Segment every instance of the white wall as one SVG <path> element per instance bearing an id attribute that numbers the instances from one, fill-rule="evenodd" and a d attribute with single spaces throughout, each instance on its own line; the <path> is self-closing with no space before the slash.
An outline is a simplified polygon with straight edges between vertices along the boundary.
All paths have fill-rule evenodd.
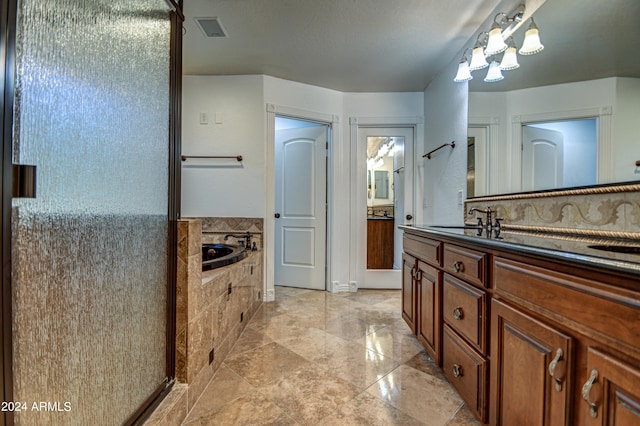
<path id="1" fill-rule="evenodd" d="M 190 160 L 182 163 L 182 217 L 218 216 L 237 217 L 263 217 L 265 200 L 263 186 L 265 169 L 263 76 L 183 76 L 182 134 L 182 155 L 243 155 L 243 160 L 241 164 L 233 160 Z M 200 124 L 200 113 L 208 114 L 208 124 Z M 216 124 L 216 115 L 221 123 Z"/>
<path id="2" fill-rule="evenodd" d="M 458 191 L 463 191 L 463 198 L 466 198 L 467 150 L 467 118 L 468 84 L 452 82 L 458 68 L 459 56 L 431 82 L 424 92 L 425 137 L 424 154 L 445 143 L 456 142 L 456 148 L 446 147 L 432 155 L 431 159 L 421 159 L 424 166 L 424 222 L 434 224 L 461 224 L 464 219 L 463 205 L 458 202 Z"/>
<path id="3" fill-rule="evenodd" d="M 351 233 L 350 216 L 350 173 L 351 167 L 349 125 L 349 117 L 421 117 L 423 113 L 423 93 L 346 93 L 266 76 L 183 76 L 183 97 L 182 150 L 184 155 L 242 155 L 245 159 L 240 167 L 232 160 L 192 160 L 182 166 L 182 216 L 262 217 L 270 221 L 265 181 L 267 177 L 267 107 L 275 108 L 276 112 L 292 110 L 331 117 L 334 124 L 328 180 L 333 195 L 331 208 L 332 228 L 329 236 L 331 275 L 329 279 L 342 285 L 349 285 L 349 241 Z M 201 112 L 209 115 L 209 124 L 203 125 L 199 123 Z M 222 123 L 216 125 L 216 112 Z"/>

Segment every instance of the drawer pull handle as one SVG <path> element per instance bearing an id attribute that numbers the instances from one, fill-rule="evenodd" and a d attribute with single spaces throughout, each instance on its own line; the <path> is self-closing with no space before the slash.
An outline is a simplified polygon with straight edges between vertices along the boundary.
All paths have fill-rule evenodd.
<path id="1" fill-rule="evenodd" d="M 461 261 L 457 261 L 453 263 L 453 268 L 456 273 L 459 273 L 463 271 L 464 270 L 464 266 L 462 262 Z"/>
<path id="2" fill-rule="evenodd" d="M 562 392 L 562 383 L 564 375 L 564 363 L 562 363 L 563 355 L 563 350 L 559 348 L 556 353 L 555 357 L 553 359 L 549 364 L 548 369 L 549 375 L 554 379 L 555 383 L 555 387 L 558 392 Z"/>
<path id="3" fill-rule="evenodd" d="M 461 366 L 457 364 L 454 364 L 452 368 L 452 372 L 454 377 L 460 377 L 463 375 Z"/>
<path id="4" fill-rule="evenodd" d="M 457 307 L 453 309 L 453 317 L 455 320 L 459 320 L 463 319 L 463 311 L 461 307 Z"/>
<path id="5" fill-rule="evenodd" d="M 590 408 L 590 414 L 592 418 L 597 418 L 598 413 L 597 412 L 597 405 L 598 401 L 596 400 L 595 402 L 591 401 L 590 396 L 591 390 L 593 385 L 597 382 L 598 376 L 598 372 L 596 369 L 592 369 L 591 373 L 589 378 L 582 388 L 582 397 L 584 401 L 586 401 Z"/>

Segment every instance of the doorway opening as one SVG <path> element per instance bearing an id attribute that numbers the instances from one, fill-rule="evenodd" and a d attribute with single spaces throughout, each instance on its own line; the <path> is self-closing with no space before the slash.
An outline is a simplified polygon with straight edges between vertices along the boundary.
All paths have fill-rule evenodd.
<path id="1" fill-rule="evenodd" d="M 592 118 L 582 119 L 528 123 L 522 125 L 522 173 L 523 191 L 540 190 L 593 185 L 597 184 L 597 118 Z"/>

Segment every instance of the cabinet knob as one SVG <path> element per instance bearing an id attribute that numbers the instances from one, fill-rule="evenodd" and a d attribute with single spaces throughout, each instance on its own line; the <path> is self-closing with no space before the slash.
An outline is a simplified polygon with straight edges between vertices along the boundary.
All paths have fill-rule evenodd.
<path id="1" fill-rule="evenodd" d="M 413 218 L 414 217 L 410 214 L 407 214 L 406 216 L 406 220 L 412 220 Z"/>
<path id="2" fill-rule="evenodd" d="M 453 310 L 453 318 L 456 320 L 461 320 L 463 317 L 463 311 L 461 307 L 455 307 Z"/>
<path id="3" fill-rule="evenodd" d="M 599 401 L 599 391 L 597 397 L 595 401 L 591 401 L 591 392 L 593 385 L 597 382 L 598 376 L 598 372 L 596 369 L 592 369 L 591 373 L 589 378 L 582 388 L 582 397 L 584 401 L 586 401 L 590 408 L 590 414 L 592 418 L 597 418 L 598 415 L 597 410 L 597 405 Z"/>
<path id="4" fill-rule="evenodd" d="M 455 363 L 452 367 L 452 372 L 454 377 L 460 377 L 463 375 L 462 372 L 462 368 L 460 365 L 456 364 Z"/>
<path id="5" fill-rule="evenodd" d="M 555 387 L 558 392 L 562 392 L 562 382 L 564 377 L 565 371 L 565 363 L 562 361 L 563 357 L 563 350 L 559 348 L 556 353 L 555 357 L 553 359 L 549 364 L 548 368 L 549 374 L 555 381 Z"/>
<path id="6" fill-rule="evenodd" d="M 457 261 L 453 263 L 453 268 L 456 273 L 458 273 L 464 270 L 464 267 L 462 262 L 461 261 Z"/>
<path id="7" fill-rule="evenodd" d="M 274 216 L 276 218 L 280 218 L 280 213 L 275 213 Z"/>

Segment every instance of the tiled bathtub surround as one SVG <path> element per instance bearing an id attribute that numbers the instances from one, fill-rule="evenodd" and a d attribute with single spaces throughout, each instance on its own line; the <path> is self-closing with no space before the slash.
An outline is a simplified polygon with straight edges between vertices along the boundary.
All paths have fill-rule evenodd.
<path id="1" fill-rule="evenodd" d="M 188 385 L 185 391 L 184 386 L 175 386 L 171 393 L 147 423 L 149 425 L 175 424 L 166 419 L 183 419 L 175 413 L 186 413 L 195 403 L 236 342 L 242 331 L 262 303 L 262 251 L 250 252 L 246 258 L 234 264 L 213 270 L 201 272 L 201 252 L 203 221 L 199 219 L 186 219 L 178 221 L 178 255 L 176 309 L 176 379 L 179 383 Z M 210 364 L 210 352 L 213 348 L 214 358 Z"/>
<path id="2" fill-rule="evenodd" d="M 252 235 L 252 241 L 256 242 L 258 247 L 262 249 L 263 229 L 263 218 L 258 218 L 219 217 L 214 218 L 193 218 L 201 220 L 202 224 L 202 243 L 223 243 L 224 236 L 230 234 L 243 234 L 249 231 Z M 227 242 L 235 244 L 235 240 Z"/>
<path id="3" fill-rule="evenodd" d="M 465 212 L 474 207 L 484 209 L 489 206 L 498 211 L 497 215 L 504 218 L 503 224 L 505 229 L 548 232 L 569 233 L 586 236 L 618 238 L 640 239 L 640 184 L 628 184 L 580 189 L 545 192 L 534 194 L 518 194 L 471 199 L 465 202 Z M 483 217 L 478 212 L 471 215 L 465 215 L 465 222 L 474 224 L 476 215 Z"/>

